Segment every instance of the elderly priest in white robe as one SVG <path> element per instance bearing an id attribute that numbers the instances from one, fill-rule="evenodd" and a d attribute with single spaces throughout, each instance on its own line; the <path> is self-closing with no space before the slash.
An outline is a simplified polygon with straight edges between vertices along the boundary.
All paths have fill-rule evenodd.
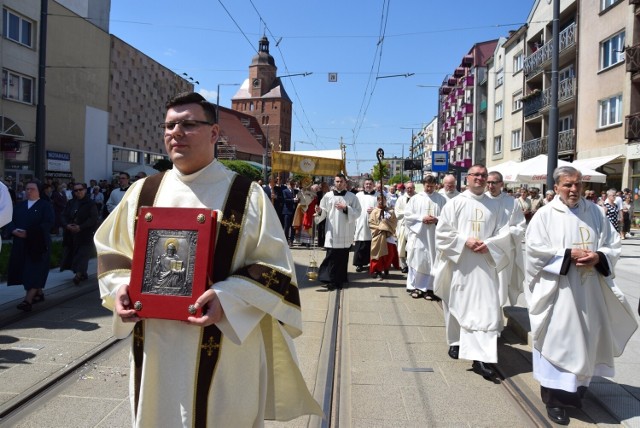
<path id="1" fill-rule="evenodd" d="M 487 363 L 498 363 L 497 338 L 503 326 L 502 315 L 498 292 L 498 273 L 509 261 L 507 251 L 510 247 L 509 227 L 500 223 L 501 214 L 497 203 L 484 194 L 488 174 L 485 166 L 477 164 L 469 169 L 467 177 L 467 190 L 446 203 L 439 216 L 436 231 L 436 246 L 439 252 L 434 281 L 434 293 L 442 298 L 447 339 L 450 346 L 449 353 L 450 357 L 473 360 L 472 370 L 486 378 L 492 377 L 496 373 Z"/>
<path id="2" fill-rule="evenodd" d="M 265 193 L 257 184 L 238 176 L 214 159 L 214 147 L 220 132 L 216 119 L 216 109 L 198 93 L 179 94 L 168 102 L 165 121 L 162 126 L 166 151 L 174 164 L 174 169 L 134 182 L 122 201 L 103 223 L 95 235 L 99 268 L 99 284 L 103 305 L 114 311 L 114 336 L 123 338 L 132 333 L 130 392 L 133 427 L 262 427 L 265 419 L 289 420 L 304 414 L 322 414 L 321 410 L 310 394 L 299 369 L 292 338 L 301 334 L 302 321 L 293 260 L 276 213 Z M 129 289 L 137 208 L 144 205 L 159 207 L 205 207 L 219 210 L 212 285 L 197 299 L 196 307 L 206 309 L 202 317 L 191 317 L 184 321 L 157 319 L 140 319 L 129 298 Z"/>
<path id="3" fill-rule="evenodd" d="M 582 398 L 593 376 L 614 376 L 614 357 L 621 355 L 627 343 L 637 326 L 634 312 L 614 282 L 614 268 L 621 251 L 620 238 L 597 205 L 582 198 L 582 177 L 579 171 L 569 166 L 561 166 L 554 171 L 555 191 L 558 196 L 553 201 L 539 209 L 529 224 L 526 234 L 526 267 L 525 290 L 527 294 L 533 341 L 533 375 L 541 383 L 541 397 L 546 406 L 549 418 L 557 424 L 569 424 L 566 407 L 580 407 Z"/>

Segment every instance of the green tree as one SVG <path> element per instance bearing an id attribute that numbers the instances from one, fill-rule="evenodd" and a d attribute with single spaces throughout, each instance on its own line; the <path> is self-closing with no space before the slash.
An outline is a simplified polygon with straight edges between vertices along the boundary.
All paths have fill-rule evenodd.
<path id="1" fill-rule="evenodd" d="M 258 179 L 262 178 L 262 172 L 248 163 L 244 161 L 238 160 L 221 160 L 220 162 L 224 165 L 229 169 L 253 181 L 257 181 Z"/>
<path id="2" fill-rule="evenodd" d="M 404 183 L 410 180 L 408 176 L 403 174 L 397 174 L 392 177 L 389 180 L 388 184 L 391 184 Z"/>
<path id="3" fill-rule="evenodd" d="M 381 174 L 380 168 L 380 164 L 379 162 L 374 165 L 373 169 L 373 173 L 372 175 L 374 180 L 376 181 L 380 181 L 381 175 L 383 179 L 384 179 L 389 176 L 390 167 L 390 163 L 388 162 L 383 162 L 382 165 L 382 172 Z"/>

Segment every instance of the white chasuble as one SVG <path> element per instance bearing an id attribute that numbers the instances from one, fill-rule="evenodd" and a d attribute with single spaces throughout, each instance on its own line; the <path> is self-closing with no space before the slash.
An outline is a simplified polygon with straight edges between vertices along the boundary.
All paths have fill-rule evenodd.
<path id="1" fill-rule="evenodd" d="M 436 229 L 436 246 L 439 252 L 435 270 L 434 293 L 442 298 L 450 314 L 460 326 L 460 358 L 493 363 L 497 362 L 497 336 L 503 327 L 502 314 L 498 292 L 498 273 L 509 261 L 506 251 L 510 244 L 509 230 L 507 226 L 500 227 L 499 220 L 500 216 L 498 204 L 485 195 L 476 195 L 467 190 L 456 197 L 448 201 L 442 210 Z M 468 238 L 475 238 L 484 242 L 488 248 L 488 253 L 477 253 L 464 246 Z"/>
<path id="2" fill-rule="evenodd" d="M 397 247 L 398 253 L 400 258 L 405 258 L 406 245 L 407 241 L 407 230 L 405 226 L 404 216 L 407 203 L 410 199 L 407 194 L 399 195 L 395 205 L 394 210 L 396 215 L 397 221 L 396 235 L 397 239 Z"/>
<path id="3" fill-rule="evenodd" d="M 360 216 L 357 218 L 355 226 L 355 232 L 353 238 L 354 241 L 371 241 L 372 239 L 371 231 L 369 227 L 369 215 L 368 208 L 372 209 L 377 207 L 377 193 L 372 191 L 372 194 L 368 194 L 361 190 L 356 196 L 358 200 L 361 210 Z"/>
<path id="4" fill-rule="evenodd" d="M 426 216 L 440 217 L 440 213 L 447 201 L 443 196 L 438 193 L 427 194 L 426 192 L 420 192 L 410 199 L 405 209 L 404 217 L 406 227 L 408 231 L 407 244 L 407 265 L 422 274 L 433 275 L 432 270 L 435 264 L 437 251 L 436 249 L 435 236 L 436 224 L 424 224 L 422 219 Z"/>
<path id="5" fill-rule="evenodd" d="M 251 183 L 243 223 L 236 226 L 240 228 L 239 241 L 231 262 L 230 276 L 213 285 L 224 310 L 223 320 L 215 326 L 223 333 L 205 408 L 207 426 L 263 426 L 263 419 L 289 420 L 303 414 L 321 414 L 320 408 L 310 395 L 299 370 L 292 338 L 301 334 L 302 321 L 299 305 L 290 303 L 280 294 L 259 282 L 235 273 L 247 265 L 258 265 L 289 278 L 292 286 L 297 287 L 293 260 L 276 213 L 265 193 L 257 184 Z M 131 375 L 131 394 L 133 425 L 137 427 L 165 426 L 178 427 L 193 427 L 196 396 L 196 381 L 201 355 L 201 336 L 204 329 L 180 321 L 148 319 L 143 321 L 144 337 L 144 352 L 138 405 L 134 406 L 135 380 Z M 131 260 L 133 253 L 133 236 L 137 205 L 143 179 L 132 185 L 122 201 L 96 231 L 95 240 L 99 261 L 104 263 L 99 275 L 100 291 L 104 306 L 113 310 L 116 291 L 130 280 L 130 267 L 106 265 L 107 260 Z M 234 175 L 216 160 L 209 165 L 194 174 L 184 175 L 175 169 L 169 170 L 162 179 L 154 204 L 158 207 L 205 207 L 222 210 Z M 124 322 L 114 313 L 114 335 L 122 339 L 131 333 L 134 324 Z M 234 222 L 233 218 L 224 219 L 218 216 L 218 237 L 222 220 Z M 233 251 L 233 248 L 217 248 L 216 252 Z"/>
<path id="6" fill-rule="evenodd" d="M 527 228 L 526 237 L 526 254 L 525 291 L 527 295 L 534 347 L 544 360 L 563 371 L 571 373 L 580 378 L 589 378 L 595 373 L 599 364 L 613 369 L 615 356 L 619 356 L 637 327 L 635 314 L 621 291 L 614 283 L 614 269 L 621 252 L 621 239 L 597 205 L 582 198 L 577 208 L 569 209 L 558 197 L 551 202 L 539 209 Z M 560 275 L 560 269 L 566 249 L 577 248 L 599 252 L 605 257 L 611 275 L 605 276 L 592 267 L 578 267 L 571 261 L 566 275 Z"/>
<path id="7" fill-rule="evenodd" d="M 522 242 L 526 228 L 526 221 L 517 201 L 511 196 L 503 192 L 497 197 L 492 196 L 487 192 L 488 197 L 497 201 L 499 205 L 499 212 L 503 214 L 500 222 L 500 226 L 508 224 L 510 235 L 510 247 L 507 251 L 509 262 L 504 269 L 498 273 L 499 285 L 499 295 L 501 307 L 503 307 L 516 304 L 519 296 L 523 293 L 524 271 L 524 258 Z"/>

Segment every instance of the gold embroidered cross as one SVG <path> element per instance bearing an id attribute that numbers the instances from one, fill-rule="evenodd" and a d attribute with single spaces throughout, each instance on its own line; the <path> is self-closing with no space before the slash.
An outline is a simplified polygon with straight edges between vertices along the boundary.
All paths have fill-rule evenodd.
<path id="1" fill-rule="evenodd" d="M 578 249 L 579 248 L 582 249 L 587 250 L 590 248 L 590 244 L 593 244 L 593 242 L 589 241 L 590 237 L 590 231 L 588 228 L 584 227 L 579 227 L 579 231 L 581 239 L 581 242 L 572 243 L 572 245 L 576 245 Z"/>
<path id="2" fill-rule="evenodd" d="M 481 209 L 477 208 L 475 210 L 475 218 L 469 221 L 472 223 L 472 227 L 473 237 L 477 239 L 480 239 L 481 231 L 481 224 L 484 223 L 483 216 L 484 218 L 484 213 Z"/>
<path id="3" fill-rule="evenodd" d="M 240 229 L 240 224 L 237 223 L 234 214 L 231 214 L 229 220 L 221 220 L 220 223 L 224 226 L 225 226 L 227 230 L 227 234 L 231 234 L 233 231 L 233 229 Z"/>
<path id="4" fill-rule="evenodd" d="M 143 345 L 144 339 L 144 335 L 141 333 L 136 329 L 134 329 L 134 335 L 135 345 L 139 347 Z"/>
<path id="5" fill-rule="evenodd" d="M 277 279 L 275 270 L 270 270 L 269 273 L 266 272 L 261 275 L 266 280 L 266 284 L 267 288 L 271 288 L 272 284 L 277 284 L 279 281 Z"/>
<path id="6" fill-rule="evenodd" d="M 216 350 L 220 348 L 220 344 L 214 342 L 214 340 L 213 336 L 210 336 L 207 343 L 203 345 L 201 345 L 201 349 L 205 349 L 207 352 L 207 356 L 211 357 L 213 355 L 213 351 Z"/>

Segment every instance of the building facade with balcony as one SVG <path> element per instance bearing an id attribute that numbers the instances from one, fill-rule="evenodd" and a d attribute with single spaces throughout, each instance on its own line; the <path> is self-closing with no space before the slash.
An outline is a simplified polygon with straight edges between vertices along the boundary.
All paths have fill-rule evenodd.
<path id="1" fill-rule="evenodd" d="M 548 152 L 549 113 L 551 106 L 551 66 L 553 50 L 552 29 L 553 5 L 546 2 L 536 2 L 528 18 L 524 64 L 523 108 L 524 120 L 521 160 L 525 160 Z M 576 1 L 561 0 L 559 25 L 558 104 L 559 123 L 558 128 L 558 158 L 572 162 L 576 157 L 577 88 L 576 70 L 578 63 L 578 24 L 576 20 L 579 8 Z"/>
<path id="2" fill-rule="evenodd" d="M 500 38 L 493 56 L 487 61 L 488 73 L 487 83 L 486 134 L 487 160 L 486 164 L 489 169 L 494 165 L 508 161 L 520 161 L 521 155 L 523 118 L 522 113 L 523 73 L 526 27 L 522 25 L 520 29 L 511 32 L 508 38 Z"/>
<path id="3" fill-rule="evenodd" d="M 438 123 L 438 142 L 439 150 L 448 151 L 450 165 L 463 168 L 468 168 L 474 163 L 486 163 L 486 146 L 478 141 L 478 135 L 486 135 L 486 123 L 478 120 L 481 115 L 481 103 L 486 101 L 486 87 L 480 83 L 484 81 L 486 74 L 486 62 L 493 53 L 497 44 L 497 39 L 483 42 L 476 43 L 462 59 L 460 64 L 451 75 L 446 76 L 439 90 Z"/>

